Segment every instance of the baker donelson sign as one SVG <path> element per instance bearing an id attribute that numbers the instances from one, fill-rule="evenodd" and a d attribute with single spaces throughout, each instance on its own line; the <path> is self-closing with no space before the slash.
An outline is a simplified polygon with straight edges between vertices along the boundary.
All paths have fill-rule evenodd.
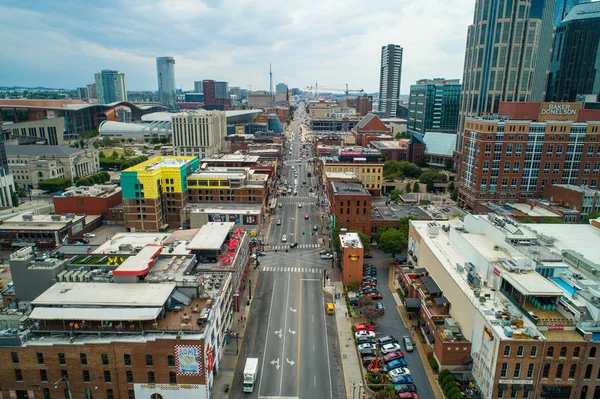
<path id="1" fill-rule="evenodd" d="M 582 103 L 541 103 L 539 114 L 539 120 L 576 120 L 579 112 L 582 107 Z"/>

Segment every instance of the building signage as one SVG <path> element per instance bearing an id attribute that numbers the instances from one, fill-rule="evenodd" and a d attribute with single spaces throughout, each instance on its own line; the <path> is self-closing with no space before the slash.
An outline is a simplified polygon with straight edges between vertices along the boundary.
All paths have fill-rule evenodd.
<path id="1" fill-rule="evenodd" d="M 549 325 L 548 328 L 548 330 L 564 330 L 564 326 L 562 325 Z"/>
<path id="2" fill-rule="evenodd" d="M 204 384 L 133 384 L 135 396 L 137 398 L 168 399 L 208 399 L 209 397 L 208 387 Z"/>
<path id="3" fill-rule="evenodd" d="M 177 375 L 188 376 L 198 376 L 202 375 L 202 348 L 198 345 L 175 345 L 175 354 L 177 370 Z"/>
<path id="4" fill-rule="evenodd" d="M 359 256 L 356 254 L 352 254 L 348 257 L 350 257 L 350 260 L 355 261 L 359 259 Z"/>
<path id="5" fill-rule="evenodd" d="M 555 120 L 577 120 L 579 111 L 582 109 L 582 103 L 541 103 L 538 118 L 538 120 L 542 121 Z"/>
<path id="6" fill-rule="evenodd" d="M 501 273 L 501 272 L 498 268 L 494 268 L 493 272 L 496 276 L 500 277 Z"/>
<path id="7" fill-rule="evenodd" d="M 342 151 L 341 153 L 340 151 L 340 156 L 359 156 L 363 155 L 362 152 L 350 151 Z"/>
<path id="8" fill-rule="evenodd" d="M 517 384 L 532 385 L 534 381 L 530 380 L 506 380 L 500 379 L 499 382 L 501 384 Z"/>

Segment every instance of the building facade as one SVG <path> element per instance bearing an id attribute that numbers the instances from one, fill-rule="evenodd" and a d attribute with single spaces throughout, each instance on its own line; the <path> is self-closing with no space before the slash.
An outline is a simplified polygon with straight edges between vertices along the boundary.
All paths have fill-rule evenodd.
<path id="1" fill-rule="evenodd" d="M 343 227 L 351 231 L 359 231 L 369 236 L 371 235 L 371 195 L 360 182 L 331 181 L 328 185 L 330 189 L 328 197 L 330 204 L 331 216 L 333 220 L 333 225 L 338 228 Z"/>
<path id="2" fill-rule="evenodd" d="M 252 91 L 247 93 L 247 98 L 248 106 L 254 108 L 261 109 L 265 109 L 271 105 L 272 101 L 271 95 L 265 91 Z"/>
<path id="3" fill-rule="evenodd" d="M 466 118 L 498 113 L 500 101 L 542 101 L 544 97 L 552 44 L 553 20 L 556 0 L 526 0 L 517 4 L 510 0 L 476 0 L 473 24 L 468 27 L 467 39 L 461 98 L 461 107 L 458 132 L 457 151 L 461 150 L 463 143 L 463 129 Z"/>
<path id="4" fill-rule="evenodd" d="M 160 100 L 160 104 L 164 106 L 169 110 L 177 110 L 177 101 L 175 81 L 175 61 L 173 57 L 156 57 L 158 85 L 158 89 Z"/>
<path id="5" fill-rule="evenodd" d="M 79 99 L 84 100 L 88 99 L 88 91 L 87 87 L 78 87 L 77 90 L 77 95 Z"/>
<path id="6" fill-rule="evenodd" d="M 364 149 L 361 152 L 348 150 L 340 152 L 338 156 L 326 156 L 320 158 L 319 168 L 322 176 L 332 172 L 354 172 L 367 190 L 374 196 L 381 196 L 383 161 L 380 151 Z"/>
<path id="7" fill-rule="evenodd" d="M 100 215 L 106 220 L 112 220 L 111 213 L 111 209 L 119 206 L 122 202 L 122 195 L 121 188 L 115 184 L 104 185 L 84 186 L 73 188 L 63 192 L 59 195 L 53 197 L 54 211 L 57 215 L 72 213 L 94 215 Z"/>
<path id="8" fill-rule="evenodd" d="M 396 117 L 396 112 L 400 94 L 402 64 L 403 48 L 399 45 L 389 44 L 386 46 L 382 46 L 381 53 L 380 78 L 379 97 L 379 110 L 383 118 Z"/>
<path id="9" fill-rule="evenodd" d="M 126 228 L 131 231 L 158 231 L 167 225 L 182 226 L 181 211 L 188 203 L 187 182 L 186 178 L 199 167 L 198 157 L 186 156 L 173 157 L 156 157 L 121 172 L 121 183 L 123 203 L 123 211 Z"/>
<path id="10" fill-rule="evenodd" d="M 227 82 L 210 80 L 203 80 L 203 85 L 204 103 L 206 108 L 209 109 L 209 107 L 219 107 L 219 109 L 229 109 L 229 103 L 228 84 Z"/>
<path id="11" fill-rule="evenodd" d="M 542 195 L 545 200 L 549 201 L 550 204 L 567 209 L 579 211 L 580 216 L 585 216 L 593 213 L 600 212 L 600 190 L 590 188 L 586 186 L 580 186 L 565 184 L 550 184 L 544 187 Z M 580 222 L 578 216 L 573 222 Z"/>
<path id="12" fill-rule="evenodd" d="M 356 98 L 356 103 L 355 107 L 356 113 L 357 115 L 364 116 L 368 114 L 369 112 L 373 111 L 373 96 L 369 96 L 365 95 L 364 96 L 360 96 Z"/>
<path id="13" fill-rule="evenodd" d="M 458 120 L 460 109 L 460 103 L 461 87 L 459 79 L 447 80 L 443 78 L 438 78 L 434 79 L 422 79 L 410 87 L 409 106 L 409 113 L 407 121 L 407 129 L 412 132 L 423 133 L 431 131 L 441 131 L 456 132 L 458 125 Z"/>
<path id="14" fill-rule="evenodd" d="M 57 118 L 43 119 L 32 121 L 16 123 L 5 124 L 4 128 L 10 132 L 10 137 L 14 139 L 30 141 L 38 143 L 43 142 L 49 145 L 63 145 L 64 141 L 65 117 L 55 117 Z"/>
<path id="15" fill-rule="evenodd" d="M 525 103 L 513 108 L 514 103 L 503 103 L 500 113 L 516 116 L 518 118 L 469 118 L 465 124 L 463 153 L 458 186 L 459 190 L 458 203 L 472 209 L 477 209 L 477 203 L 481 201 L 525 201 L 529 198 L 539 198 L 547 184 L 564 184 L 588 186 L 593 189 L 597 188 L 600 170 L 600 148 L 597 143 L 600 131 L 600 115 L 583 111 L 580 103 Z M 506 112 L 502 109 L 506 105 Z"/>
<path id="16" fill-rule="evenodd" d="M 175 149 L 175 155 L 184 156 L 197 156 L 201 158 L 214 155 L 219 154 L 223 148 L 224 139 L 227 132 L 226 117 L 225 112 L 219 111 L 192 111 L 175 115 L 171 119 L 173 133 L 173 145 Z"/>
<path id="17" fill-rule="evenodd" d="M 194 81 L 194 92 L 196 93 L 203 94 L 204 92 L 203 81 L 201 80 L 199 81 Z"/>
<path id="18" fill-rule="evenodd" d="M 125 74 L 114 70 L 103 70 L 95 74 L 96 87 L 98 103 L 103 104 L 107 104 L 120 101 L 127 101 L 127 94 Z"/>
<path id="19" fill-rule="evenodd" d="M 600 3 L 596 2 L 579 4 L 571 10 L 556 29 L 546 96 L 546 101 L 565 102 L 579 101 L 578 95 L 593 94 L 597 100 L 600 93 L 600 66 L 599 62 L 600 56 Z"/>
<path id="20" fill-rule="evenodd" d="M 73 182 L 78 179 L 96 173 L 100 170 L 98 151 L 93 148 L 85 149 L 77 149 L 63 146 L 13 145 L 6 146 L 9 171 L 14 175 L 15 183 L 21 187 L 37 188 L 40 181 L 53 178 L 68 178 Z"/>
<path id="21" fill-rule="evenodd" d="M 16 190 L 13 175 L 9 172 L 8 163 L 4 139 L 0 136 L 0 207 L 11 207 L 16 205 L 14 202 L 13 194 Z M 0 120 L 0 135 L 3 131 L 2 123 Z"/>
<path id="22" fill-rule="evenodd" d="M 286 93 L 287 95 L 288 89 L 288 88 L 287 84 L 283 83 L 278 83 L 276 86 L 276 94 L 281 93 Z"/>

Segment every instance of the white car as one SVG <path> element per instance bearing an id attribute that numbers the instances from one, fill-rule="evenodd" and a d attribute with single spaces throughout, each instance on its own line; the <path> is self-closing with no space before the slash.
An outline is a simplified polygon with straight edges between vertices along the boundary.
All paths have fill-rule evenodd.
<path id="1" fill-rule="evenodd" d="M 300 202 L 298 205 L 298 208 L 302 208 L 302 204 Z"/>
<path id="2" fill-rule="evenodd" d="M 397 343 L 388 343 L 390 344 L 386 344 L 382 345 L 380 349 L 383 354 L 387 354 L 398 350 L 401 350 L 401 346 Z"/>
<path id="3" fill-rule="evenodd" d="M 321 259 L 333 259 L 333 254 L 331 253 L 320 254 Z"/>
<path id="4" fill-rule="evenodd" d="M 401 368 L 403 367 L 395 369 L 389 371 L 389 376 L 393 378 L 393 377 L 397 376 L 406 375 L 410 375 L 411 373 L 409 369 L 407 368 Z"/>
<path id="5" fill-rule="evenodd" d="M 362 330 L 364 331 L 359 331 L 355 333 L 355 337 L 358 338 L 360 337 L 375 338 L 375 333 L 372 331 L 368 331 Z"/>
<path id="6" fill-rule="evenodd" d="M 368 343 L 358 344 L 358 349 L 359 351 L 365 349 L 371 349 L 375 350 L 376 348 L 374 344 Z"/>
<path id="7" fill-rule="evenodd" d="M 95 238 L 96 236 L 96 234 L 92 233 L 85 233 L 83 236 L 83 237 L 88 238 Z"/>

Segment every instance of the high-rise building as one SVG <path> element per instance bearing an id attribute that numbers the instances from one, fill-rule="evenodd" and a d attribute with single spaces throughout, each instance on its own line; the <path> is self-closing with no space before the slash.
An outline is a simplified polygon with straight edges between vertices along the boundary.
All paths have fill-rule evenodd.
<path id="1" fill-rule="evenodd" d="M 175 149 L 176 155 L 185 156 L 197 156 L 201 158 L 218 154 L 222 150 L 223 142 L 227 132 L 226 117 L 225 113 L 220 111 L 192 111 L 194 112 L 181 113 L 173 116 L 172 120 L 173 136 L 173 145 Z"/>
<path id="2" fill-rule="evenodd" d="M 177 110 L 177 100 L 175 82 L 175 74 L 174 69 L 175 61 L 173 57 L 156 57 L 157 71 L 158 87 L 160 102 L 163 105 L 169 110 Z"/>
<path id="3" fill-rule="evenodd" d="M 13 194 L 15 191 L 15 184 L 13 175 L 9 173 L 8 162 L 5 145 L 2 123 L 0 120 L 0 207 L 11 207 L 17 205 L 13 203 Z"/>
<path id="4" fill-rule="evenodd" d="M 77 90 L 77 94 L 79 99 L 83 100 L 88 98 L 88 88 L 86 87 L 78 87 Z"/>
<path id="5" fill-rule="evenodd" d="M 276 86 L 276 94 L 281 93 L 287 93 L 288 89 L 288 88 L 287 84 L 283 83 L 278 83 Z"/>
<path id="6" fill-rule="evenodd" d="M 477 0 L 475 4 L 474 21 L 468 28 L 461 100 L 461 108 L 458 133 L 457 148 L 460 152 L 463 142 L 463 130 L 465 118 L 479 116 L 485 113 L 497 113 L 501 101 L 540 101 L 544 100 L 552 43 L 553 21 L 556 0 L 526 0 L 517 2 L 502 0 Z"/>
<path id="7" fill-rule="evenodd" d="M 591 0 L 557 0 L 556 3 L 553 24 L 556 27 L 558 27 L 562 21 L 567 15 L 571 10 L 572 8 L 581 3 L 585 3 Z"/>
<path id="8" fill-rule="evenodd" d="M 205 106 L 222 106 L 224 110 L 229 108 L 229 101 L 228 84 L 227 82 L 210 80 L 203 80 L 203 86 L 204 100 Z"/>
<path id="9" fill-rule="evenodd" d="M 401 75 L 403 49 L 400 45 L 388 44 L 387 46 L 383 46 L 381 50 L 380 82 L 379 99 L 379 110 L 384 118 L 396 117 L 397 106 L 400 93 Z"/>
<path id="10" fill-rule="evenodd" d="M 355 109 L 357 114 L 361 116 L 365 116 L 366 115 L 373 110 L 373 96 L 372 96 L 362 95 L 364 96 L 357 97 L 356 100 L 356 104 Z"/>
<path id="11" fill-rule="evenodd" d="M 98 103 L 103 104 L 107 104 L 119 101 L 126 101 L 127 99 L 126 81 L 124 73 L 120 73 L 115 70 L 103 70 L 95 74 Z"/>
<path id="12" fill-rule="evenodd" d="M 459 79 L 447 80 L 443 78 L 437 78 L 433 79 L 424 79 L 418 80 L 416 84 L 410 86 L 409 107 L 409 113 L 407 123 L 407 129 L 412 132 L 425 133 L 429 131 L 443 131 L 456 132 L 460 107 L 460 101 L 461 87 Z"/>
<path id="13" fill-rule="evenodd" d="M 201 80 L 199 81 L 194 81 L 194 92 L 196 93 L 203 94 L 204 91 L 203 86 L 203 81 Z"/>
<path id="14" fill-rule="evenodd" d="M 96 84 L 94 83 L 92 84 L 90 84 L 86 85 L 87 89 L 88 99 L 97 99 L 97 91 Z"/>
<path id="15" fill-rule="evenodd" d="M 593 94 L 597 96 L 600 92 L 600 2 L 591 2 L 574 6 L 556 29 L 546 96 L 546 101 L 565 102 L 577 101 L 578 95 Z"/>

